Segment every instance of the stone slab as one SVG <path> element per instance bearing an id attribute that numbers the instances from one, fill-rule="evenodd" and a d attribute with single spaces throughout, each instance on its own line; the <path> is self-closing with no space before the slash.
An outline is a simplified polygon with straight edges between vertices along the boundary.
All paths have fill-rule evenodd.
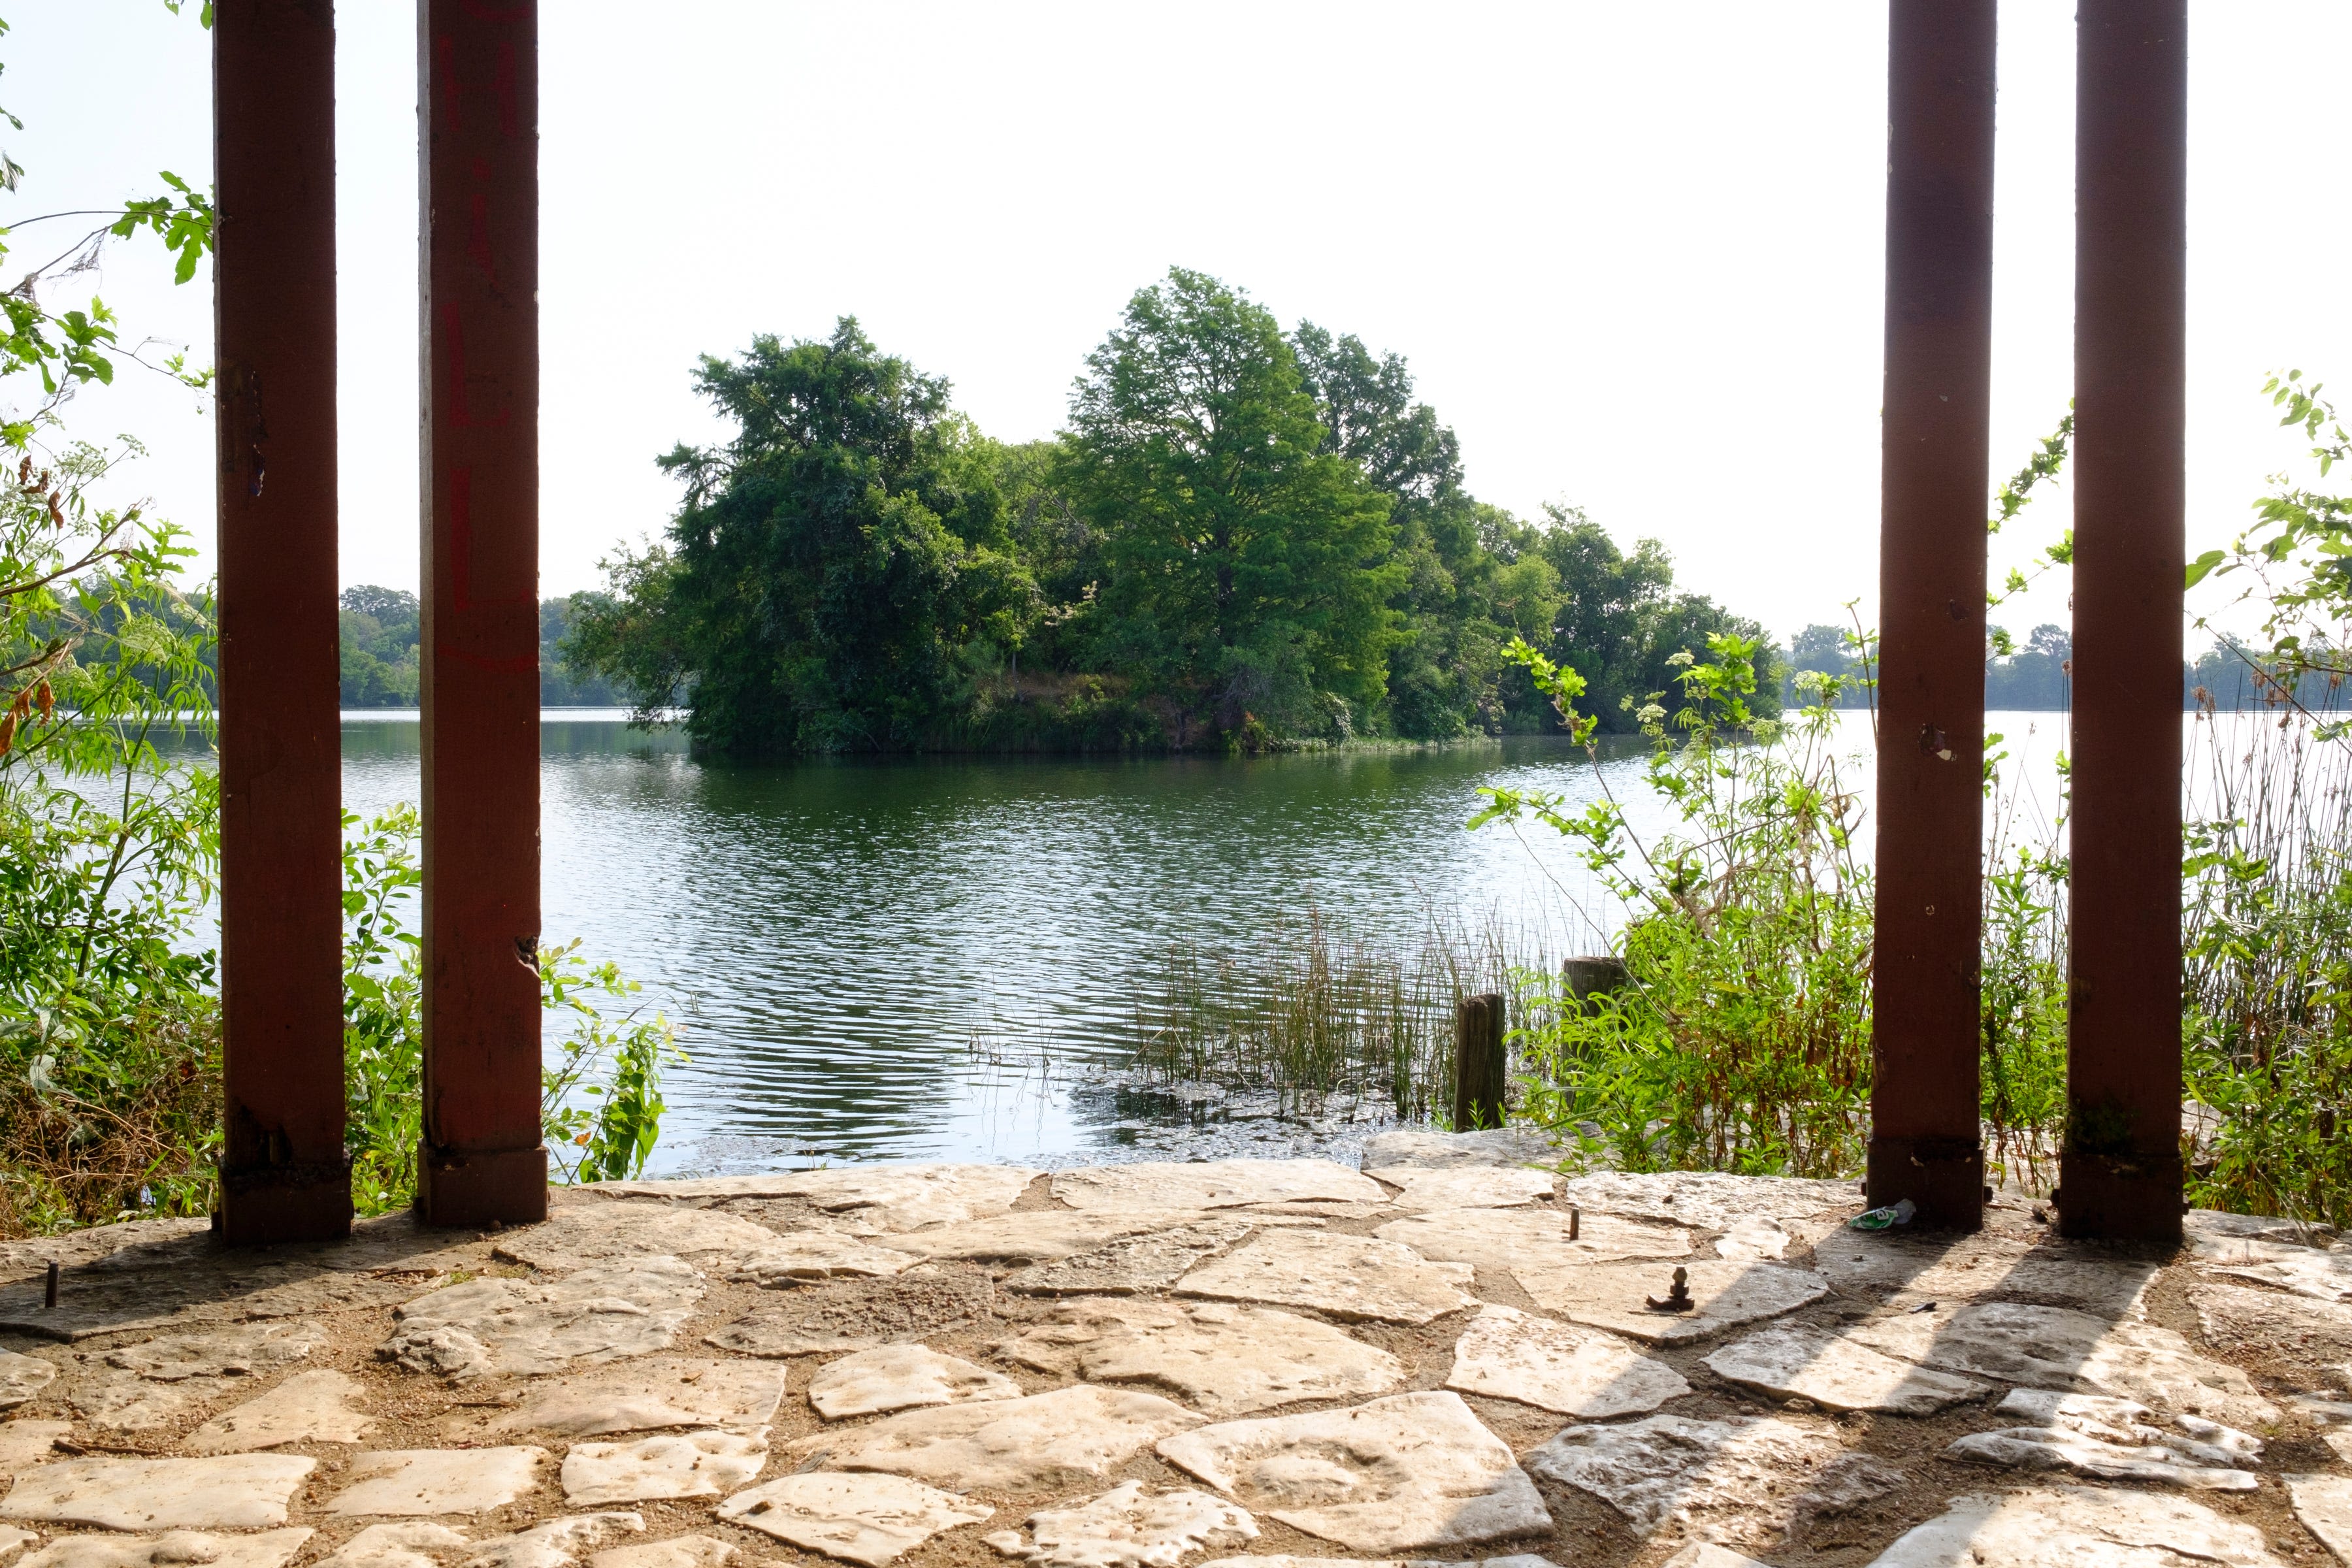
<path id="1" fill-rule="evenodd" d="M 408 1520 L 368 1526 L 320 1563 L 320 1568 L 439 1568 L 440 1555 L 469 1548 L 468 1539 L 457 1531 L 422 1520 Z"/>
<path id="2" fill-rule="evenodd" d="M 1395 1208 L 1410 1212 L 1518 1207 L 1548 1198 L 1556 1191 L 1559 1179 L 1550 1172 L 1519 1167 L 1470 1166 L 1433 1167 L 1393 1165 L 1381 1168 L 1377 1174 L 1381 1181 L 1402 1189 L 1391 1202 Z"/>
<path id="3" fill-rule="evenodd" d="M 754 1481 L 767 1462 L 765 1429 L 749 1434 L 709 1430 L 656 1436 L 623 1443 L 583 1443 L 572 1446 L 562 1466 L 561 1480 L 567 1501 L 575 1506 L 726 1495 Z"/>
<path id="4" fill-rule="evenodd" d="M 1770 1568 L 1760 1560 L 1711 1542 L 1693 1542 L 1665 1560 L 1660 1568 Z"/>
<path id="5" fill-rule="evenodd" d="M 953 1225 L 1007 1212 L 1041 1172 L 1019 1166 L 941 1163 L 873 1163 L 803 1172 L 673 1181 L 593 1184 L 581 1191 L 600 1195 L 689 1201 L 743 1197 L 795 1199 L 823 1212 L 852 1217 L 881 1232 L 910 1231 L 932 1225 Z"/>
<path id="6" fill-rule="evenodd" d="M 1775 1542 L 1796 1510 L 1797 1500 L 1843 1452 L 1839 1436 L 1824 1426 L 1769 1417 L 1696 1420 L 1662 1413 L 1628 1424 L 1571 1426 L 1527 1455 L 1523 1464 L 1534 1475 L 1586 1491 L 1616 1510 L 1644 1538 L 1670 1522 L 1729 1542 Z"/>
<path id="7" fill-rule="evenodd" d="M 20 1473 L 0 1506 L 0 1517 L 31 1521 L 88 1525 L 110 1530 L 260 1530 L 287 1524 L 289 1500 L 318 1461 L 306 1457 L 247 1454 L 211 1458 L 146 1459 L 82 1458 L 42 1465 Z"/>
<path id="8" fill-rule="evenodd" d="M 1157 1447 L 1161 1458 L 1258 1512 L 1353 1551 L 1389 1552 L 1475 1545 L 1547 1530 L 1552 1522 L 1532 1483 L 1504 1444 L 1483 1426 L 1459 1395 L 1448 1391 L 1388 1395 L 1351 1408 L 1224 1423 L 1170 1436 Z"/>
<path id="9" fill-rule="evenodd" d="M 2287 1478 L 2286 1485 L 2295 1517 L 2342 1563 L 2352 1565 L 2352 1477 L 2327 1475 L 2305 1475 Z"/>
<path id="10" fill-rule="evenodd" d="M 2106 1442 L 2132 1447 L 2154 1446 L 2168 1451 L 2154 1458 L 2224 1468 L 2259 1462 L 2265 1447 L 2261 1438 L 2193 1415 L 2175 1415 L 2170 1420 L 2181 1430 L 2173 1433 L 2147 1424 L 2157 1413 L 2138 1402 L 2111 1396 L 2021 1387 L 2008 1393 L 1995 1409 L 2023 1426 L 2058 1428 Z"/>
<path id="11" fill-rule="evenodd" d="M 1783 1399 L 1804 1398 L 1835 1411 L 1862 1411 L 1916 1416 L 1928 1415 L 1990 1394 L 1991 1385 L 1968 1377 L 1930 1370 L 1888 1356 L 1850 1337 L 1803 1325 L 1774 1325 L 1720 1348 L 1705 1358 L 1705 1365 L 1727 1381 Z"/>
<path id="12" fill-rule="evenodd" d="M 653 1257 L 589 1265 L 552 1281 L 487 1278 L 450 1286 L 412 1300 L 396 1310 L 394 1331 L 382 1352 L 413 1371 L 440 1373 L 462 1379 L 496 1373 L 538 1374 L 666 1350 L 705 1291 L 698 1272 L 676 1258 Z"/>
<path id="13" fill-rule="evenodd" d="M 2156 1408 L 2194 1414 L 2242 1426 L 2267 1424 L 2279 1416 L 2241 1370 L 2199 1355 L 2180 1335 L 2169 1330 L 2128 1319 L 2114 1322 L 2067 1309 L 2016 1303 L 1990 1302 L 1898 1314 L 1857 1324 L 1848 1333 L 1859 1342 L 1898 1359 L 1950 1372 L 2033 1386 L 2103 1394 L 2142 1401 Z"/>
<path id="14" fill-rule="evenodd" d="M 1376 1236 L 1408 1246 L 1429 1259 L 1466 1263 L 1488 1270 L 1506 1271 L 1523 1267 L 1579 1267 L 1596 1262 L 1644 1258 L 1682 1258 L 1693 1249 L 1689 1231 L 1596 1213 L 1575 1216 L 1556 1209 L 1478 1208 L 1432 1212 L 1382 1225 Z"/>
<path id="15" fill-rule="evenodd" d="M 1386 1205 L 1387 1194 L 1377 1183 L 1337 1163 L 1320 1159 L 1284 1160 L 1233 1159 L 1199 1162 L 1151 1162 L 1075 1168 L 1056 1173 L 1052 1184 L 1053 1197 L 1071 1209 L 1118 1211 L 1229 1208 L 1253 1205 L 1294 1203 Z"/>
<path id="16" fill-rule="evenodd" d="M 70 1342 L 98 1335 L 188 1329 L 200 1324 L 315 1317 L 322 1312 L 387 1306 L 414 1292 L 414 1283 L 372 1272 L 404 1248 L 379 1245 L 385 1222 L 362 1222 L 350 1240 L 257 1250 L 218 1248 L 202 1230 L 129 1245 L 63 1271 L 57 1308 L 46 1307 L 44 1282 L 37 1278 L 0 1288 L 0 1328 Z"/>
<path id="17" fill-rule="evenodd" d="M 841 1277 L 886 1277 L 901 1272 L 920 1260 L 916 1255 L 880 1246 L 861 1237 L 828 1230 L 809 1230 L 779 1236 L 757 1252 L 730 1256 L 724 1273 L 729 1279 L 772 1288 L 792 1288 L 810 1280 Z"/>
<path id="18" fill-rule="evenodd" d="M 166 1382 L 152 1381 L 103 1363 L 84 1368 L 68 1384 L 68 1400 L 79 1416 L 94 1426 L 125 1433 L 143 1433 L 175 1425 L 192 1411 L 244 1391 L 226 1377 L 192 1377 Z"/>
<path id="19" fill-rule="evenodd" d="M 2343 1238 L 2340 1230 L 2323 1223 L 2305 1224 L 2285 1216 L 2266 1216 L 2192 1208 L 2182 1215 L 2184 1239 L 2201 1255 L 2209 1245 L 2229 1239 L 2262 1239 L 2324 1248 Z"/>
<path id="20" fill-rule="evenodd" d="M 1078 1384 L 1018 1399 L 928 1408 L 894 1415 L 868 1425 L 815 1434 L 786 1445 L 784 1451 L 797 1461 L 818 1461 L 834 1469 L 884 1471 L 960 1489 L 1035 1491 L 1097 1481 L 1160 1438 L 1201 1424 L 1201 1417 L 1165 1399 L 1140 1393 Z"/>
<path id="21" fill-rule="evenodd" d="M 1005 1287 L 1018 1293 L 1049 1295 L 1129 1295 L 1169 1289 L 1192 1268 L 1249 1235 L 1255 1223 L 1242 1217 L 1203 1217 L 1186 1225 L 1124 1237 L 1086 1252 L 1030 1266 L 1006 1278 Z"/>
<path id="22" fill-rule="evenodd" d="M 306 1528 L 288 1528 L 239 1535 L 225 1535 L 192 1531 L 173 1531 L 152 1535 L 71 1535 L 57 1538 L 47 1546 L 20 1559 L 15 1568 L 183 1568 L 200 1563 L 205 1568 L 284 1568 L 315 1532 Z"/>
<path id="23" fill-rule="evenodd" d="M 103 1357 L 109 1365 L 152 1380 L 166 1382 L 263 1373 L 306 1358 L 327 1341 L 325 1326 L 312 1321 L 244 1323 L 218 1329 L 162 1337 L 110 1349 Z"/>
<path id="24" fill-rule="evenodd" d="M 11 1351 L 0 1352 L 0 1409 L 11 1408 L 38 1395 L 58 1375 L 58 1367 L 50 1361 Z"/>
<path id="25" fill-rule="evenodd" d="M 1202 1210 L 1155 1211 L 1066 1210 L 1019 1211 L 954 1226 L 875 1237 L 876 1244 L 932 1260 L 1034 1264 L 1087 1253 L 1126 1237 L 1171 1229 L 1207 1218 Z"/>
<path id="26" fill-rule="evenodd" d="M 547 1222 L 502 1234 L 493 1249 L 495 1258 L 536 1268 L 556 1270 L 577 1268 L 588 1263 L 648 1256 L 688 1257 L 752 1253 L 775 1245 L 777 1233 L 734 1214 L 642 1204 L 578 1205 L 560 1211 Z"/>
<path id="27" fill-rule="evenodd" d="M 1024 1521 L 1028 1535 L 1008 1531 L 985 1539 L 1000 1552 L 1045 1568 L 1175 1568 L 1185 1556 L 1203 1550 L 1238 1546 L 1259 1537 L 1258 1526 L 1246 1511 L 1228 1501 L 1190 1488 L 1147 1489 L 1140 1480 L 1130 1479 L 1097 1497 L 1071 1506 L 1037 1510 Z"/>
<path id="28" fill-rule="evenodd" d="M 755 1428 L 771 1423 L 784 1392 L 786 1376 L 782 1368 L 730 1358 L 655 1356 L 611 1364 L 531 1390 L 513 1411 L 489 1424 L 494 1435 L 538 1430 L 574 1438 L 669 1427 Z"/>
<path id="29" fill-rule="evenodd" d="M 2216 1344 L 2256 1347 L 2310 1364 L 2326 1363 L 2352 1353 L 2352 1307 L 2278 1292 L 2214 1283 L 2194 1287 L 2189 1291 L 2204 1338 Z M 2342 1382 L 2352 1385 L 2352 1368 L 2338 1373 Z"/>
<path id="30" fill-rule="evenodd" d="M 1428 1261 L 1407 1246 L 1377 1238 L 1289 1229 L 1263 1236 L 1227 1256 L 1209 1261 L 1186 1275 L 1177 1288 L 1183 1296 L 1310 1308 L 1346 1321 L 1379 1321 L 1417 1325 L 1478 1304 L 1470 1292 L 1475 1272 L 1467 1264 Z"/>
<path id="31" fill-rule="evenodd" d="M 1911 1478 L 1866 1453 L 1848 1453 L 1820 1470 L 1791 1505 L 1788 1535 L 1794 1542 L 1810 1537 L 1822 1521 L 1844 1518 L 1903 1489 Z"/>
<path id="32" fill-rule="evenodd" d="M 703 1534 L 690 1533 L 652 1542 L 612 1548 L 593 1553 L 589 1559 L 590 1568 L 721 1568 L 741 1554 L 736 1546 Z"/>
<path id="33" fill-rule="evenodd" d="M 1845 1294 L 1906 1305 L 2003 1300 L 2067 1307 L 2111 1320 L 2139 1315 L 2146 1294 L 2161 1270 L 2154 1260 L 2111 1256 L 2094 1245 L 2045 1237 L 2038 1242 L 2011 1233 L 1988 1233 L 1963 1237 L 1839 1231 L 1815 1244 L 1812 1266 Z"/>
<path id="34" fill-rule="evenodd" d="M 1702 1340 L 1744 1323 L 1782 1315 L 1819 1300 L 1828 1293 L 1827 1282 L 1810 1271 L 1770 1264 L 1701 1259 L 1685 1265 L 1693 1310 L 1679 1314 L 1647 1310 L 1645 1300 L 1668 1297 L 1675 1266 L 1665 1262 L 1517 1268 L 1511 1274 L 1536 1304 L 1570 1321 L 1655 1344 L 1676 1344 Z"/>
<path id="35" fill-rule="evenodd" d="M 919 1275 L 874 1279 L 840 1279 L 803 1285 L 789 1292 L 775 1305 L 756 1310 L 706 1337 L 706 1342 L 739 1354 L 772 1358 L 849 1352 L 913 1338 L 988 1318 L 994 1305 L 992 1282 L 976 1272 L 924 1271 Z"/>
<path id="36" fill-rule="evenodd" d="M 1634 1173 L 1600 1172 L 1567 1179 L 1562 1187 L 1562 1200 L 1587 1210 L 1652 1220 L 1706 1231 L 1729 1231 L 1741 1218 L 1764 1217 L 1786 1222 L 1821 1215 L 1859 1213 L 1864 1202 L 1853 1182 L 1748 1176 L 1706 1172 Z"/>
<path id="37" fill-rule="evenodd" d="M 2145 1482 L 2188 1489 L 2252 1492 L 2259 1487 L 2258 1478 L 2250 1472 L 2180 1462 L 2180 1458 L 2159 1445 L 2118 1445 L 2059 1426 L 2020 1426 L 1968 1434 L 1953 1442 L 1946 1450 L 1947 1457 L 1959 1461 L 2024 1471 L 2064 1471 L 2097 1479 Z"/>
<path id="38" fill-rule="evenodd" d="M 1038 1325 L 996 1347 L 998 1353 L 1034 1369 L 1097 1382 L 1137 1382 L 1153 1384 L 1214 1417 L 1236 1416 L 1299 1401 L 1356 1398 L 1386 1393 L 1405 1381 L 1404 1368 L 1394 1356 L 1328 1324 L 1274 1309 L 1224 1304 L 1080 1299 L 1051 1309 Z"/>
<path id="39" fill-rule="evenodd" d="M 1508 1399 L 1588 1421 L 1647 1412 L 1691 1392 L 1689 1384 L 1669 1365 L 1644 1355 L 1621 1337 L 1525 1313 L 1508 1306 L 1485 1305 L 1457 1342 L 1447 1387 L 1463 1392 Z"/>
<path id="40" fill-rule="evenodd" d="M 264 1394 L 228 1410 L 192 1433 L 182 1445 L 190 1453 L 211 1454 L 255 1451 L 304 1441 L 357 1443 L 375 1424 L 362 1407 L 362 1385 L 341 1372 L 320 1370 L 295 1373 Z"/>
<path id="41" fill-rule="evenodd" d="M 1538 1554 L 1528 1553 L 1454 1560 L 1389 1558 L 1376 1559 L 1270 1553 L 1243 1557 L 1220 1558 L 1200 1564 L 1197 1568 L 1558 1568 L 1549 1560 Z"/>
<path id="42" fill-rule="evenodd" d="M 812 1472 L 785 1477 L 733 1495 L 719 1506 L 717 1516 L 811 1551 L 872 1568 L 889 1562 L 946 1531 L 992 1518 L 994 1509 L 905 1477 L 888 1474 Z"/>
<path id="43" fill-rule="evenodd" d="M 1402 1129 L 1378 1134 L 1366 1142 L 1361 1157 L 1362 1170 L 1374 1175 L 1393 1165 L 1432 1168 L 1489 1168 L 1557 1164 L 1567 1152 L 1543 1131 L 1528 1126 L 1457 1132 L 1419 1129 Z"/>
<path id="44" fill-rule="evenodd" d="M 1971 1494 L 1954 1499 L 1942 1514 L 1909 1531 L 1875 1559 L 1873 1568 L 2284 1568 L 2267 1550 L 2260 1528 L 2219 1515 L 2207 1507 L 2161 1493 L 2099 1488 L 2062 1487 L 1998 1494 Z"/>
<path id="45" fill-rule="evenodd" d="M 1197 1568 L 1558 1568 L 1548 1559 L 1538 1554 L 1528 1553 L 1454 1560 L 1389 1558 L 1374 1559 L 1271 1553 L 1249 1556 L 1223 1558 L 1202 1563 Z"/>
<path id="46" fill-rule="evenodd" d="M 1023 1391 L 1012 1379 L 963 1359 L 936 1352 L 919 1344 L 898 1344 L 855 1352 L 819 1368 L 806 1391 L 812 1406 L 828 1421 L 916 1407 L 1022 1398 Z"/>
<path id="47" fill-rule="evenodd" d="M 2202 1240 L 2197 1249 L 2202 1265 L 2208 1272 L 2258 1281 L 2319 1300 L 2335 1302 L 2352 1301 L 2352 1250 L 2340 1244 L 2328 1251 L 2286 1242 L 2245 1238 Z"/>
<path id="48" fill-rule="evenodd" d="M 0 1478 L 9 1477 L 52 1456 L 57 1440 L 68 1436 L 73 1424 L 63 1421 L 20 1419 L 0 1424 Z"/>
<path id="49" fill-rule="evenodd" d="M 349 1484 L 325 1505 L 325 1512 L 341 1516 L 428 1516 L 478 1513 L 504 1506 L 537 1489 L 539 1464 L 548 1457 L 547 1450 L 528 1445 L 448 1450 L 428 1449 L 363 1452 L 353 1457 L 346 1473 Z"/>
<path id="50" fill-rule="evenodd" d="M 1753 1261 L 1782 1259 L 1798 1238 L 1781 1221 L 1768 1216 L 1749 1215 L 1736 1221 L 1714 1244 L 1717 1256 L 1726 1259 Z"/>
<path id="51" fill-rule="evenodd" d="M 642 1533 L 646 1528 L 641 1515 L 631 1511 L 605 1511 L 597 1513 L 545 1520 L 512 1533 L 487 1538 L 475 1543 L 461 1568 L 566 1568 L 605 1542 L 624 1533 Z"/>

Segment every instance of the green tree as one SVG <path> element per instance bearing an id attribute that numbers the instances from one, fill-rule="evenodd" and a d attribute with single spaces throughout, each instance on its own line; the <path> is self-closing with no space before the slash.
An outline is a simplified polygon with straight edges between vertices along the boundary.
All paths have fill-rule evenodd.
<path id="1" fill-rule="evenodd" d="M 1737 616 L 1703 595 L 1675 592 L 1672 558 L 1658 541 L 1643 539 L 1629 555 L 1579 509 L 1556 503 L 1546 506 L 1549 524 L 1539 547 L 1559 575 L 1559 605 L 1548 656 L 1580 671 L 1586 678 L 1589 707 L 1603 731 L 1627 733 L 1639 728 L 1638 710 L 1648 700 L 1670 700 L 1685 679 L 1675 656 L 1705 658 L 1716 636 L 1730 636 L 1755 643 L 1759 684 L 1749 703 L 1757 718 L 1775 718 L 1781 712 L 1777 652 L 1766 644 L 1758 622 Z M 1515 710 L 1549 728 L 1550 721 L 1525 687 Z"/>
<path id="2" fill-rule="evenodd" d="M 1415 401 L 1410 369 L 1397 353 L 1375 357 L 1360 339 L 1302 322 L 1292 337 L 1304 381 L 1327 430 L 1324 448 L 1353 462 L 1390 499 L 1396 586 L 1391 602 L 1400 626 L 1388 653 L 1386 722 L 1401 735 L 1434 739 L 1503 727 L 1501 649 L 1512 635 L 1544 637 L 1556 602 L 1556 573 L 1528 547 L 1538 533 L 1500 509 L 1478 503 L 1464 488 L 1458 440 L 1427 404 Z"/>
<path id="3" fill-rule="evenodd" d="M 948 406 L 948 384 L 881 352 L 845 317 L 828 341 L 789 343 L 763 335 L 737 361 L 704 358 L 698 386 L 739 427 L 720 447 L 678 447 L 659 461 L 687 489 L 667 545 L 623 552 L 606 564 L 612 593 L 578 597 L 567 655 L 629 690 L 642 706 L 664 703 L 681 684 L 690 690 L 689 732 L 709 748 L 736 755 L 917 745 L 951 710 L 959 685 L 1020 638 L 1035 614 L 1035 588 L 1009 550 L 1004 502 L 993 475 L 992 447 Z"/>
<path id="4" fill-rule="evenodd" d="M 1090 357 L 1072 399 L 1065 483 L 1078 512 L 1101 532 L 1108 574 L 1098 655 L 1173 700 L 1180 714 L 1178 742 L 1198 720 L 1233 736 L 1253 718 L 1278 731 L 1348 731 L 1384 698 L 1386 655 L 1396 631 L 1389 602 L 1405 574 L 1390 558 L 1391 504 L 1349 458 L 1331 449 L 1291 347 L 1269 312 L 1213 278 L 1175 268 L 1165 280 L 1133 296 L 1120 325 Z"/>

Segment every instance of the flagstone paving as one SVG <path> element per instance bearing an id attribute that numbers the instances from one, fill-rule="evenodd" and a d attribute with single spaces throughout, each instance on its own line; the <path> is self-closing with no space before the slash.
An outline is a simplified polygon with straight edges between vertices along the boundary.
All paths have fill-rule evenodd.
<path id="1" fill-rule="evenodd" d="M 765 1563 L 1053 1568 L 1629 1568 L 1860 1567 L 2263 1568 L 2352 1557 L 2352 1310 L 2340 1237 L 2284 1221 L 2194 1214 L 2179 1256 L 2063 1242 L 2007 1194 L 1971 1238 L 1843 1229 L 1862 1202 L 1853 1184 L 1694 1173 L 1552 1175 L 1559 1150 L 1521 1131 L 1377 1136 L 1360 1172 L 1328 1160 L 1169 1162 L 1044 1173 L 1011 1166 L 878 1166 L 557 1191 L 549 1224 L 480 1234 L 427 1231 L 405 1215 L 362 1223 L 347 1243 L 226 1252 L 195 1225 L 145 1223 L 0 1249 L 0 1568 L 764 1568 Z M 1693 1310 L 1654 1310 L 1683 1268 Z M 43 1307 L 41 1271 L 60 1262 L 60 1306 Z"/>

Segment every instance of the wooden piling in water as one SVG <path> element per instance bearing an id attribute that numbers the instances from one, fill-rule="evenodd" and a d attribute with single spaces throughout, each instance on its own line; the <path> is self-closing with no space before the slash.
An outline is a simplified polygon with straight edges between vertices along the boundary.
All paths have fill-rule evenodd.
<path id="1" fill-rule="evenodd" d="M 1499 1127 L 1503 1124 L 1507 1067 L 1505 1041 L 1505 999 L 1500 994 L 1489 993 L 1463 997 L 1457 1005 L 1453 1127 L 1457 1131 Z"/>

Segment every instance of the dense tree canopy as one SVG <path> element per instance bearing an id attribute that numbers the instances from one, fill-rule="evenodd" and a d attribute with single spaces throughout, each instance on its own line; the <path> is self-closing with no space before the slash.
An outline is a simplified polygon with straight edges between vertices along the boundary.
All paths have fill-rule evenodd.
<path id="1" fill-rule="evenodd" d="M 697 384 L 737 428 L 725 445 L 662 458 L 686 491 L 666 539 L 608 559 L 606 591 L 575 596 L 566 657 L 652 708 L 684 691 L 698 742 L 730 753 L 961 747 L 1203 747 L 1241 749 L 1374 734 L 1422 739 L 1556 728 L 1557 719 L 1500 650 L 1520 636 L 1586 673 L 1609 728 L 1630 729 L 1637 700 L 1672 687 L 1669 658 L 1720 630 L 1759 636 L 1757 626 L 1673 586 L 1671 562 L 1654 541 L 1627 554 L 1572 508 L 1528 522 L 1468 494 L 1456 436 L 1415 393 L 1405 361 L 1307 322 L 1286 335 L 1266 310 L 1214 279 L 1181 269 L 1137 293 L 1076 383 L 1063 435 L 1014 447 L 987 439 L 950 406 L 948 384 L 877 349 L 848 318 L 823 342 L 760 338 L 738 361 L 704 360 Z"/>

